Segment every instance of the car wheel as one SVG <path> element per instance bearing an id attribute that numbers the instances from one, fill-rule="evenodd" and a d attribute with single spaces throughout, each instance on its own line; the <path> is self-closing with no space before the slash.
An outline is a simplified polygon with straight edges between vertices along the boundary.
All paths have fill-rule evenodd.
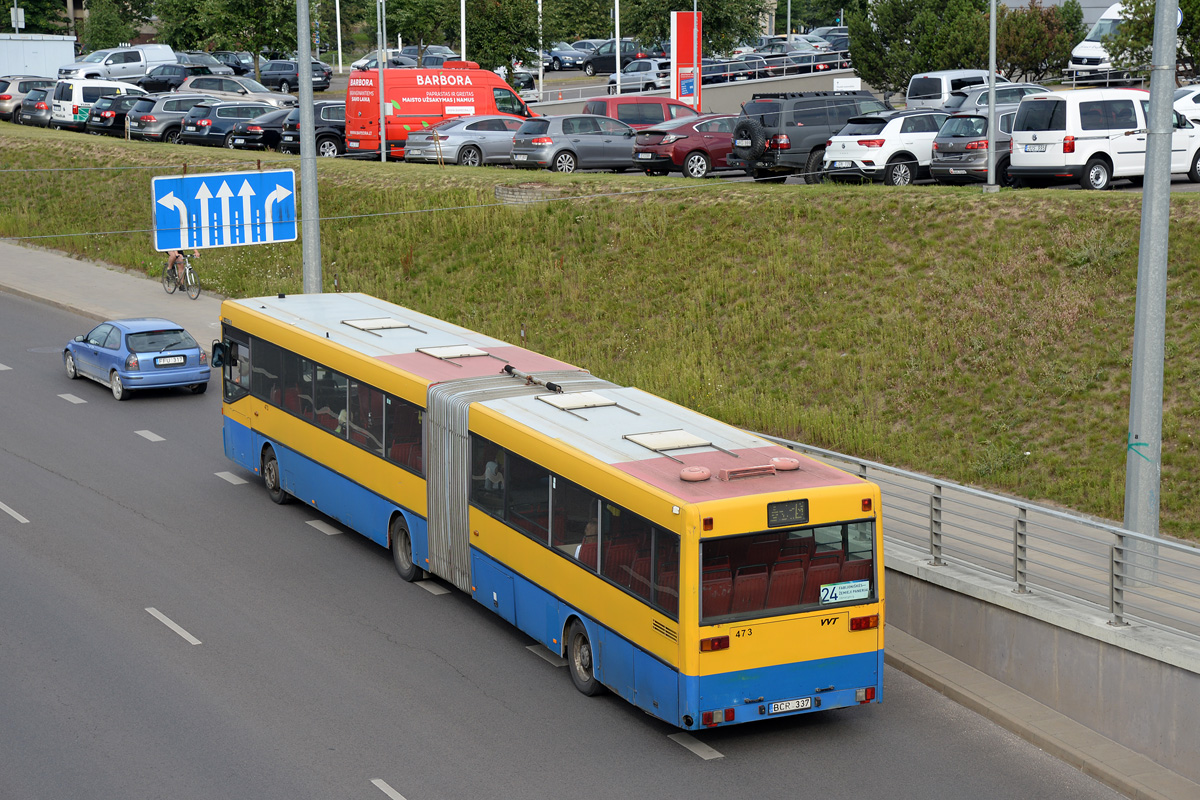
<path id="1" fill-rule="evenodd" d="M 615 83 L 609 83 L 607 86 L 607 93 L 612 95 L 617 93 L 617 87 Z"/>
<path id="2" fill-rule="evenodd" d="M 234 133 L 228 133 L 225 138 L 223 146 L 228 149 L 234 149 Z"/>
<path id="3" fill-rule="evenodd" d="M 290 89 L 290 84 L 286 81 L 281 81 L 279 91 L 285 94 L 289 93 Z"/>
<path id="4" fill-rule="evenodd" d="M 573 173 L 577 167 L 576 157 L 572 152 L 564 151 L 556 155 L 554 159 L 552 171 L 563 173 Z"/>
<path id="5" fill-rule="evenodd" d="M 589 62 L 590 63 L 585 64 L 584 69 L 585 74 L 589 77 L 594 77 L 596 73 L 596 70 L 593 64 Z"/>
<path id="6" fill-rule="evenodd" d="M 467 146 L 460 151 L 458 159 L 458 164 L 462 166 L 475 167 L 482 165 L 482 158 L 481 151 L 477 148 L 473 146 Z"/>
<path id="7" fill-rule="evenodd" d="M 174 144 L 179 144 L 180 129 L 176 128 L 170 128 L 164 132 L 162 139 L 163 143 Z"/>
<path id="8" fill-rule="evenodd" d="M 805 183 L 810 184 L 816 184 L 825 182 L 826 178 L 826 174 L 823 170 L 823 162 L 825 153 L 824 149 L 815 148 L 810 152 L 806 161 L 805 170 Z"/>
<path id="9" fill-rule="evenodd" d="M 901 160 L 897 160 L 889 163 L 886 167 L 884 173 L 884 184 L 890 186 L 907 186 L 912 184 L 914 175 L 912 162 Z"/>
<path id="10" fill-rule="evenodd" d="M 204 394 L 207 390 L 208 386 L 208 382 L 200 382 L 202 383 L 193 384 L 189 388 L 192 393 L 196 395 Z"/>
<path id="11" fill-rule="evenodd" d="M 1106 190 L 1111 184 L 1111 169 L 1107 162 L 1098 158 L 1093 158 L 1087 162 L 1080 180 L 1081 189 L 1089 190 Z"/>
<path id="12" fill-rule="evenodd" d="M 266 489 L 271 500 L 277 504 L 285 504 L 289 502 L 290 496 L 282 487 L 278 462 L 272 447 L 268 445 L 263 451 L 261 459 L 261 471 Z"/>
<path id="13" fill-rule="evenodd" d="M 996 166 L 996 183 L 1001 186 L 1011 188 L 1015 187 L 1015 182 L 1010 170 L 1010 159 L 1004 157 Z"/>
<path id="14" fill-rule="evenodd" d="M 78 378 L 79 376 L 73 354 L 68 350 L 64 355 L 65 368 L 68 378 L 73 380 Z"/>
<path id="15" fill-rule="evenodd" d="M 568 628 L 566 640 L 568 660 L 568 667 L 572 681 L 578 691 L 587 696 L 593 696 L 601 692 L 601 685 L 594 675 L 593 651 L 585 628 L 579 620 L 573 620 Z"/>
<path id="16" fill-rule="evenodd" d="M 21 114 L 19 108 L 13 114 L 11 119 L 13 123 L 19 125 L 23 124 L 21 120 Z"/>
<path id="17" fill-rule="evenodd" d="M 110 374 L 110 388 L 113 395 L 116 400 L 121 401 L 128 400 L 130 393 L 124 386 L 119 374 L 115 369 Z"/>
<path id="18" fill-rule="evenodd" d="M 326 137 L 319 140 L 316 145 L 317 155 L 321 157 L 334 158 L 340 154 L 338 145 L 336 140 L 331 138 Z"/>
<path id="19" fill-rule="evenodd" d="M 555 57 L 552 61 L 551 67 L 553 71 L 560 71 L 562 68 L 562 64 L 559 58 Z"/>
<path id="20" fill-rule="evenodd" d="M 1192 161 L 1191 166 L 1187 174 L 1189 181 L 1193 183 L 1200 183 L 1200 150 L 1198 150 Z"/>
<path id="21" fill-rule="evenodd" d="M 698 179 L 704 178 L 710 172 L 710 162 L 708 157 L 703 152 L 695 151 L 685 156 L 683 167 L 683 172 L 685 176 Z"/>
<path id="22" fill-rule="evenodd" d="M 415 565 L 412 556 L 412 548 L 410 535 L 402 516 L 397 515 L 389 527 L 389 542 L 395 568 L 402 579 L 408 582 L 412 582 L 418 580 L 423 571 Z"/>

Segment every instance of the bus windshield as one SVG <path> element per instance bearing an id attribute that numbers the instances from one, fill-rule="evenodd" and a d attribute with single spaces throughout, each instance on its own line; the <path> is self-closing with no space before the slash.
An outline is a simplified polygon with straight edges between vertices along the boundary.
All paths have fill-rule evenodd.
<path id="1" fill-rule="evenodd" d="M 732 619 L 749 619 L 808 611 L 843 602 L 870 602 L 876 597 L 873 550 L 875 520 L 855 521 L 706 540 L 702 542 L 701 557 L 702 572 L 701 625 Z"/>

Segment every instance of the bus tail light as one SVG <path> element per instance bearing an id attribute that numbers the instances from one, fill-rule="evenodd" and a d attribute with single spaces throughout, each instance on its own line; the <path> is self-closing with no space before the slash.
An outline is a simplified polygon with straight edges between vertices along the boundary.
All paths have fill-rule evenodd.
<path id="1" fill-rule="evenodd" d="M 126 370 L 129 371 L 139 370 L 140 368 L 139 362 L 136 354 L 131 353 L 127 358 L 124 365 Z"/>
<path id="2" fill-rule="evenodd" d="M 713 531 L 713 517 L 705 517 L 702 521 L 702 529 L 705 531 Z"/>
<path id="3" fill-rule="evenodd" d="M 700 642 L 700 648 L 701 652 L 706 652 L 724 650 L 729 648 L 729 636 L 720 636 L 702 639 Z"/>
<path id="4" fill-rule="evenodd" d="M 701 721 L 703 725 L 710 727 L 726 722 L 733 722 L 735 718 L 735 709 L 731 707 L 720 710 L 702 712 Z"/>
<path id="5" fill-rule="evenodd" d="M 873 503 L 871 498 L 863 498 L 861 506 L 863 512 L 870 512 L 872 509 Z"/>
<path id="6" fill-rule="evenodd" d="M 1075 152 L 1075 136 L 1065 136 L 1063 142 L 1063 153 L 1066 154 Z"/>
<path id="7" fill-rule="evenodd" d="M 861 704 L 871 702 L 875 699 L 876 693 L 875 687 L 867 687 L 865 688 L 860 688 L 856 690 L 856 701 Z"/>
<path id="8" fill-rule="evenodd" d="M 872 615 L 852 618 L 850 621 L 850 631 L 860 631 L 878 628 L 879 622 L 879 617 L 877 613 Z"/>

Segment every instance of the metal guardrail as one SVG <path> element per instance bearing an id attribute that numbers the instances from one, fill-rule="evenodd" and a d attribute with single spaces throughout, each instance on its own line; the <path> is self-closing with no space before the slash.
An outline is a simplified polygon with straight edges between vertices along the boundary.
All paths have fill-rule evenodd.
<path id="1" fill-rule="evenodd" d="M 928 552 L 932 564 L 954 563 L 1011 582 L 1015 594 L 1034 590 L 1083 605 L 1108 616 L 1110 625 L 1121 626 L 1134 622 L 1200 640 L 1200 548 L 1174 540 L 1147 536 L 1104 522 L 775 437 L 758 434 L 781 445 L 877 483 L 882 488 L 885 537 Z"/>

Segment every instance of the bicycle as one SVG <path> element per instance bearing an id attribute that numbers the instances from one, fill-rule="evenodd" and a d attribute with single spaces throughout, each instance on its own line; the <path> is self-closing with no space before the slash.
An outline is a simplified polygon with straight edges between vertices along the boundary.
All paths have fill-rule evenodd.
<path id="1" fill-rule="evenodd" d="M 201 291 L 195 272 L 192 267 L 190 257 L 182 251 L 179 255 L 183 262 L 184 268 L 184 274 L 180 276 L 176 267 L 172 265 L 170 259 L 164 266 L 162 277 L 162 284 L 164 289 L 169 295 L 179 288 L 184 288 L 189 298 L 194 300 L 200 295 Z"/>

